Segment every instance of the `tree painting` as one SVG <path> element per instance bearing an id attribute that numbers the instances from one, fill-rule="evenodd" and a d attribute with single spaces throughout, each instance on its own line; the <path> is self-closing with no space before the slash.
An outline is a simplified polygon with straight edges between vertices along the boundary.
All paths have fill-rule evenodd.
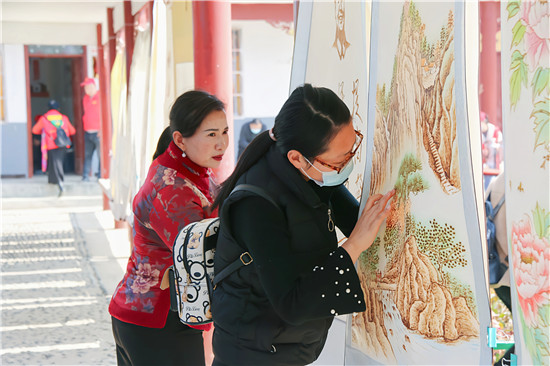
<path id="1" fill-rule="evenodd" d="M 445 273 L 445 269 L 453 269 L 459 267 L 465 267 L 468 263 L 464 255 L 466 251 L 464 244 L 456 239 L 456 232 L 454 227 L 446 223 L 442 225 L 438 223 L 435 219 L 431 219 L 428 227 L 419 223 L 414 224 L 414 234 L 417 240 L 418 249 L 429 257 L 431 261 L 435 266 L 440 276 L 441 282 L 447 286 Z"/>
<path id="2" fill-rule="evenodd" d="M 420 171 L 422 168 L 422 162 L 409 152 L 404 157 L 399 169 L 397 181 L 395 185 L 396 195 L 399 202 L 406 202 L 409 200 L 410 194 L 417 194 L 429 188 L 428 184 L 422 177 Z"/>

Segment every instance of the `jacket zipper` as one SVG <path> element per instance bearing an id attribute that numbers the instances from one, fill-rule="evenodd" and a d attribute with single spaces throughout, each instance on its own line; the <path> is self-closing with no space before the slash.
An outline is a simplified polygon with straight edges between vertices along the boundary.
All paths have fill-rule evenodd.
<path id="1" fill-rule="evenodd" d="M 332 209 L 328 208 L 328 228 L 329 232 L 333 232 L 334 230 L 335 225 L 331 215 L 331 210 Z"/>

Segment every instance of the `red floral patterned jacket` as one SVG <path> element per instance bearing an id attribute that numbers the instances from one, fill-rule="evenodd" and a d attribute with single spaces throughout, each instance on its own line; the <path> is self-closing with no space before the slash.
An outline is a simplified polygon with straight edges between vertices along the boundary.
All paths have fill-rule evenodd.
<path id="1" fill-rule="evenodd" d="M 188 224 L 204 219 L 217 216 L 217 211 L 210 213 L 209 208 L 212 202 L 212 195 L 211 191 L 214 187 L 209 170 L 194 163 L 187 157 L 183 158 L 181 150 L 172 142 L 166 152 L 153 161 L 145 182 L 133 200 L 134 226 L 134 247 L 128 262 L 126 273 L 114 292 L 109 307 L 110 314 L 121 321 L 151 328 L 164 328 L 170 305 L 169 289 L 161 290 L 160 285 L 164 273 L 173 262 L 172 257 L 173 242 L 181 229 Z M 194 328 L 209 329 L 210 325 Z"/>

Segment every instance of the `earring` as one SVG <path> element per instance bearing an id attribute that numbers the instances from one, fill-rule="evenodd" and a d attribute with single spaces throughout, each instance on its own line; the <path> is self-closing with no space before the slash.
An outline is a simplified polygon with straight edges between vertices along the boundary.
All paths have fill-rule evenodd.
<path id="1" fill-rule="evenodd" d="M 186 153 L 184 152 L 183 151 L 181 156 L 184 158 L 186 157 Z"/>

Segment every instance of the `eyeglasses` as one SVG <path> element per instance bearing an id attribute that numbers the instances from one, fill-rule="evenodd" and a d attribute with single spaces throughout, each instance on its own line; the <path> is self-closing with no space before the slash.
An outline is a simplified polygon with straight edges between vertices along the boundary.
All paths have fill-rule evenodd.
<path id="1" fill-rule="evenodd" d="M 353 150 L 349 153 L 348 154 L 343 162 L 342 162 L 337 166 L 324 162 L 316 157 L 315 160 L 320 164 L 326 167 L 336 171 L 339 173 L 355 155 L 360 146 L 363 139 L 363 136 L 359 131 L 355 130 L 356 137 L 356 141 L 354 145 Z"/>

